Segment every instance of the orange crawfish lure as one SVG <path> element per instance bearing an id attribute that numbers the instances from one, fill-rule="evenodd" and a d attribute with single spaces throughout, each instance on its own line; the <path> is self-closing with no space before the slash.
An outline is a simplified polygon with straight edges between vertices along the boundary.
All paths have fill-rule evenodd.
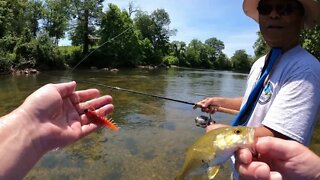
<path id="1" fill-rule="evenodd" d="M 109 119 L 98 115 L 93 108 L 89 108 L 91 109 L 85 109 L 84 112 L 88 118 L 89 119 L 97 123 L 100 123 L 104 125 L 112 130 L 117 131 L 119 130 L 119 128 L 115 122 L 113 122 L 113 120 L 111 118 Z"/>

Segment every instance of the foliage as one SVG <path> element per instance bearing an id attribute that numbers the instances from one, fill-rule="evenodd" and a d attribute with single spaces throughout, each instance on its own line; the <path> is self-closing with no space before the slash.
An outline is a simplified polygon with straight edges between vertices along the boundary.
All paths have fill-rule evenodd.
<path id="1" fill-rule="evenodd" d="M 270 51 L 270 48 L 266 43 L 262 36 L 261 32 L 259 32 L 261 31 L 257 32 L 258 38 L 255 42 L 253 47 L 254 49 L 255 57 L 254 59 L 256 60 L 262 56 L 266 54 Z"/>
<path id="2" fill-rule="evenodd" d="M 170 65 L 168 66 L 173 65 L 178 65 L 178 61 L 179 62 L 177 57 L 176 56 L 168 55 L 163 58 L 163 63 L 166 65 Z"/>
<path id="3" fill-rule="evenodd" d="M 303 32 L 302 37 L 302 44 L 304 48 L 305 48 L 311 53 L 315 56 L 316 56 L 319 61 L 320 59 L 320 25 L 317 25 L 317 26 L 311 29 L 308 29 Z"/>
<path id="4" fill-rule="evenodd" d="M 233 70 L 241 72 L 248 72 L 250 70 L 251 64 L 251 59 L 247 53 L 246 54 L 245 50 L 237 50 L 231 58 L 232 66 L 233 66 Z"/>
<path id="5" fill-rule="evenodd" d="M 54 43 L 58 44 L 59 39 L 64 38 L 65 34 L 66 29 L 67 30 L 68 26 L 69 14 L 68 7 L 70 7 L 69 3 L 65 0 L 46 0 L 45 6 L 43 8 L 43 20 L 44 28 L 47 32 L 49 36 L 55 39 Z"/>
<path id="6" fill-rule="evenodd" d="M 134 27 L 133 22 L 126 11 L 122 11 L 115 5 L 109 3 L 109 9 L 102 17 L 100 34 L 101 40 L 100 44 L 106 43 L 101 49 L 105 56 L 106 56 L 105 60 L 109 60 L 109 62 L 103 63 L 107 66 L 133 66 L 139 63 L 141 59 L 141 54 L 139 41 L 138 37 L 139 35 L 138 31 L 135 31 L 133 27 Z M 113 40 L 116 36 L 118 39 Z"/>
<path id="7" fill-rule="evenodd" d="M 110 4 L 104 13 L 103 8 L 103 0 L 0 0 L 0 72 L 7 72 L 14 68 L 22 68 L 33 67 L 42 69 L 61 68 L 65 67 L 66 62 L 70 67 L 75 65 L 90 53 L 89 57 L 80 65 L 84 67 L 117 67 L 126 66 L 133 67 L 139 65 L 157 65 L 161 64 L 227 70 L 234 70 L 248 73 L 252 61 L 251 57 L 243 50 L 237 50 L 230 59 L 223 52 L 225 46 L 223 42 L 215 37 L 208 38 L 204 42 L 194 39 L 188 43 L 180 41 L 170 41 L 170 37 L 178 31 L 170 28 L 170 15 L 163 9 L 155 9 L 150 14 L 134 7 L 130 3 L 128 12 L 124 10 L 120 10 L 118 6 Z M 320 59 L 320 26 L 306 30 L 301 34 L 301 44 L 310 52 Z M 267 53 L 269 48 L 258 31 L 258 37 L 254 45 L 255 59 Z M 58 47 L 58 42 L 68 34 L 74 46 L 68 47 Z"/>
<path id="8" fill-rule="evenodd" d="M 146 61 L 150 64 L 160 64 L 164 55 L 168 54 L 169 48 L 170 47 L 169 38 L 170 36 L 175 34 L 176 30 L 171 30 L 169 27 L 170 23 L 171 23 L 169 15 L 164 9 L 158 9 L 154 11 L 149 15 L 145 12 L 141 11 L 138 11 L 134 20 L 135 24 L 135 26 L 140 33 L 141 33 L 142 39 L 146 38 L 150 41 L 152 45 L 152 49 L 151 54 L 148 54 Z"/>
<path id="9" fill-rule="evenodd" d="M 89 45 L 95 43 L 89 40 L 89 36 L 95 36 L 96 32 L 96 26 L 99 26 L 102 13 L 103 5 L 101 4 L 105 1 L 103 0 L 73 0 L 70 4 L 70 14 L 72 18 L 73 16 L 74 27 L 76 27 L 71 30 L 70 35 L 72 42 L 73 45 L 83 45 L 83 56 L 87 55 L 87 54 L 89 50 Z"/>

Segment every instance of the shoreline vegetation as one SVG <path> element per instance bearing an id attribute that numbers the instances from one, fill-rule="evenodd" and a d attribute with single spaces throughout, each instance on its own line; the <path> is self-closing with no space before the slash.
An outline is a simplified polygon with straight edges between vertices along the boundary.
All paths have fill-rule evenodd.
<path id="1" fill-rule="evenodd" d="M 235 51 L 232 57 L 228 57 L 223 51 L 225 47 L 224 42 L 214 37 L 209 38 L 203 42 L 195 38 L 188 43 L 181 41 L 170 41 L 170 37 L 174 36 L 179 30 L 170 28 L 170 16 L 165 9 L 157 9 L 149 13 L 139 9 L 135 9 L 136 5 L 130 3 L 128 9 L 121 10 L 117 5 L 109 4 L 103 8 L 104 0 L 100 1 L 89 0 L 85 1 L 75 0 L 71 1 L 67 0 L 45 1 L 24 0 L 20 1 L 14 0 L 10 1 L 0 1 L 0 74 L 9 74 L 13 72 L 21 74 L 37 73 L 41 71 L 65 69 L 76 66 L 80 62 L 79 68 L 86 68 L 95 67 L 99 69 L 105 68 L 112 69 L 118 69 L 124 67 L 137 67 L 142 66 L 150 68 L 160 66 L 168 67 L 172 66 L 218 70 L 224 70 L 248 73 L 252 64 L 258 58 L 267 53 L 269 49 L 263 40 L 261 33 L 257 32 L 258 37 L 253 47 L 255 56 L 248 55 L 245 50 L 240 49 Z M 301 34 L 301 43 L 303 47 L 320 59 L 320 25 Z M 59 46 L 58 42 L 67 36 L 71 42 L 71 46 Z"/>

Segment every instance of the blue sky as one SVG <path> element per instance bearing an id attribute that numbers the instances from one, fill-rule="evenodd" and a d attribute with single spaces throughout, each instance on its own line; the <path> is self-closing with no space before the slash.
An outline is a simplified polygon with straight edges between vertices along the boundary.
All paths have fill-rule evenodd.
<path id="1" fill-rule="evenodd" d="M 233 55 L 236 50 L 243 49 L 250 55 L 254 55 L 252 46 L 257 38 L 258 24 L 244 14 L 242 10 L 242 0 L 105 0 L 105 9 L 108 3 L 112 3 L 118 5 L 120 9 L 128 9 L 129 5 L 129 2 L 133 2 L 134 6 L 139 9 L 148 12 L 149 14 L 153 11 L 159 8 L 163 8 L 168 12 L 171 21 L 170 28 L 177 29 L 176 35 L 171 37 L 170 40 L 178 40 L 188 43 L 193 39 L 197 39 L 203 42 L 208 38 L 215 37 L 224 42 L 225 46 L 225 52 L 229 58 Z M 59 44 L 68 44 L 68 41 L 64 40 Z"/>

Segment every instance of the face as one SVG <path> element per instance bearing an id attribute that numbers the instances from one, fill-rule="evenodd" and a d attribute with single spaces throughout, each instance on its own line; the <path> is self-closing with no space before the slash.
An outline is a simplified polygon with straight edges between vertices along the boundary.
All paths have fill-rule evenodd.
<path id="1" fill-rule="evenodd" d="M 285 51 L 300 43 L 299 42 L 299 37 L 300 33 L 303 28 L 303 15 L 299 9 L 299 5 L 293 0 L 261 0 L 258 7 L 259 13 L 259 22 L 260 30 L 265 40 L 270 47 L 275 47 L 282 48 L 283 51 Z"/>

